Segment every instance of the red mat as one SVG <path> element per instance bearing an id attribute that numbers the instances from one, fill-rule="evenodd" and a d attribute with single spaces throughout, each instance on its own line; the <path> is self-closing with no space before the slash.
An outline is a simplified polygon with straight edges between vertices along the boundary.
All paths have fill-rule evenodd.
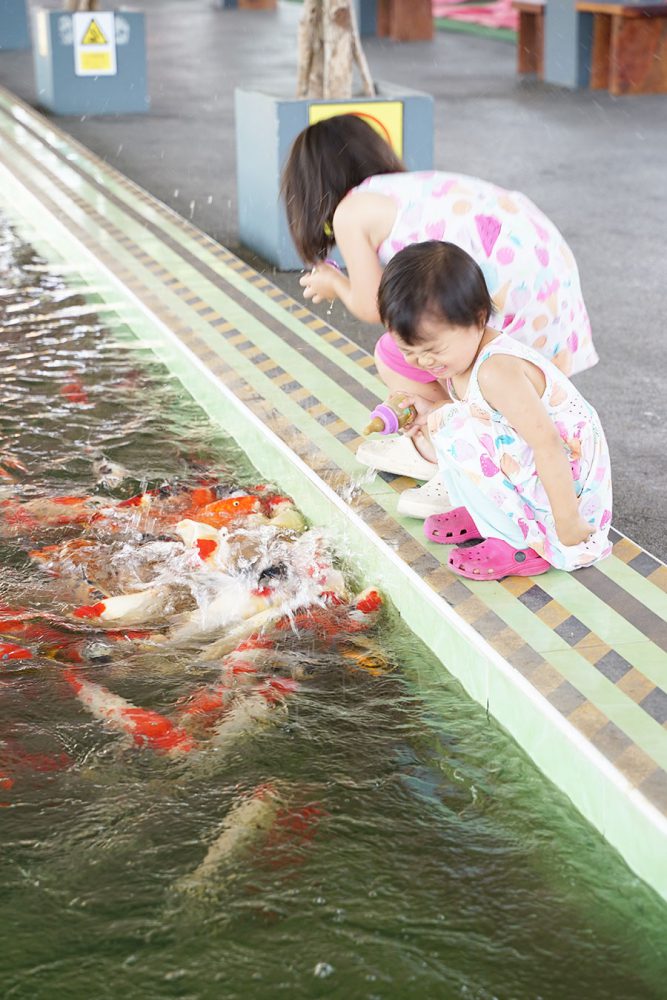
<path id="1" fill-rule="evenodd" d="M 518 12 L 512 9 L 510 0 L 495 0 L 495 2 L 484 4 L 462 3 L 458 0 L 433 0 L 433 11 L 434 17 L 442 17 L 447 19 L 476 24 L 486 27 L 517 30 L 518 24 Z"/>

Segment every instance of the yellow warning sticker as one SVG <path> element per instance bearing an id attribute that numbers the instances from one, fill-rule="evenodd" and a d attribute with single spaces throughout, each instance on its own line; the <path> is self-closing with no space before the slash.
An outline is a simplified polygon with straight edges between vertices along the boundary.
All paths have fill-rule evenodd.
<path id="1" fill-rule="evenodd" d="M 81 54 L 80 61 L 80 68 L 87 72 L 108 73 L 111 69 L 111 56 L 109 52 L 105 51 L 97 51 L 95 52 L 85 52 Z"/>
<path id="2" fill-rule="evenodd" d="M 392 147 L 400 158 L 403 154 L 403 103 L 399 101 L 354 101 L 356 102 L 316 103 L 309 105 L 309 125 L 324 119 L 343 114 L 353 114 L 359 116 L 374 128 Z"/>
<path id="3" fill-rule="evenodd" d="M 94 18 L 89 23 L 87 28 L 81 41 L 81 45 L 109 45 L 108 41 Z"/>
<path id="4" fill-rule="evenodd" d="M 103 77 L 117 75 L 116 48 L 115 13 L 106 11 L 97 11 L 93 14 L 89 12 L 76 12 L 72 14 L 74 47 L 74 68 L 77 76 Z"/>

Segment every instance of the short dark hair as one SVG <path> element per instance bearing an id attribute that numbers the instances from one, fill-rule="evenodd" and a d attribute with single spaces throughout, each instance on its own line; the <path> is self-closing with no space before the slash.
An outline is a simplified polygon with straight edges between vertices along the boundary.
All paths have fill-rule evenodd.
<path id="1" fill-rule="evenodd" d="M 486 325 L 493 312 L 493 304 L 481 268 L 469 254 L 452 243 L 433 240 L 409 245 L 397 253 L 386 266 L 381 279 L 378 294 L 378 309 L 383 323 L 406 343 L 412 345 L 419 342 L 418 327 L 420 320 L 427 316 L 443 320 L 455 326 L 472 326 L 482 322 Z"/>
<path id="2" fill-rule="evenodd" d="M 404 171 L 405 167 L 388 142 L 370 125 L 357 115 L 345 114 L 328 118 L 307 127 L 294 140 L 282 173 L 281 192 L 285 204 L 289 228 L 296 247 L 304 262 L 312 264 L 326 255 L 334 245 L 332 226 L 333 215 L 339 203 L 348 192 L 370 176 Z"/>

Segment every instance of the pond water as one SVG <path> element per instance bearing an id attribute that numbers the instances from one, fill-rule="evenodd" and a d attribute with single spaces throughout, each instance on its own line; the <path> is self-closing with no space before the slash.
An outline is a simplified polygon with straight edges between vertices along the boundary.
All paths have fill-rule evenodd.
<path id="1" fill-rule="evenodd" d="M 264 487 L 236 444 L 205 416 L 172 375 L 132 342 L 68 269 L 42 258 L 7 220 L 0 225 L 1 525 L 0 642 L 28 647 L 33 656 L 0 661 L 0 895 L 2 996 L 12 999 L 299 997 L 634 1000 L 667 996 L 666 909 L 409 632 L 387 606 L 369 630 L 341 638 L 298 621 L 282 633 L 247 690 L 278 680 L 266 717 L 244 719 L 217 741 L 193 727 L 195 750 L 179 753 L 128 736 L 114 715 L 91 711 L 93 696 L 123 699 L 117 712 L 134 705 L 179 727 L 192 694 L 217 681 L 224 650 L 211 657 L 211 635 L 194 632 L 176 642 L 173 626 L 201 602 L 203 590 L 186 586 L 159 609 L 155 631 L 117 636 L 103 622 L 73 614 L 75 606 L 97 600 L 99 579 L 137 577 L 148 544 L 154 562 L 173 551 L 173 537 L 143 525 L 117 537 L 39 516 L 45 498 L 92 495 L 99 506 L 169 485 L 162 497 L 217 485 L 222 495 Z M 96 543 L 98 574 L 93 583 L 54 575 L 29 553 L 83 535 Z M 45 629 L 42 634 L 6 624 L 22 614 Z M 339 551 L 339 565 L 352 582 L 355 562 Z M 124 467 L 120 481 L 104 471 L 104 462 Z M 18 510 L 37 514 L 29 524 L 8 516 Z M 88 706 L 75 690 L 81 680 L 90 685 Z M 170 564 L 170 586 L 184 566 Z"/>

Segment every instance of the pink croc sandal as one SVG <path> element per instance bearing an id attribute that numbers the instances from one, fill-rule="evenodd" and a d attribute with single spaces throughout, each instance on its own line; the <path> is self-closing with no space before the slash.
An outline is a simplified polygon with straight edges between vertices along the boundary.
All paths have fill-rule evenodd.
<path id="1" fill-rule="evenodd" d="M 424 534 L 429 540 L 443 544 L 458 544 L 465 541 L 482 539 L 471 515 L 465 507 L 460 506 L 444 513 L 431 515 L 424 521 Z"/>
<path id="2" fill-rule="evenodd" d="M 455 548 L 450 555 L 448 562 L 451 569 L 458 574 L 470 579 L 495 581 L 510 576 L 532 576 L 541 574 L 550 569 L 551 565 L 531 548 L 519 550 L 512 547 L 506 542 L 492 537 L 475 546 L 463 548 Z"/>

